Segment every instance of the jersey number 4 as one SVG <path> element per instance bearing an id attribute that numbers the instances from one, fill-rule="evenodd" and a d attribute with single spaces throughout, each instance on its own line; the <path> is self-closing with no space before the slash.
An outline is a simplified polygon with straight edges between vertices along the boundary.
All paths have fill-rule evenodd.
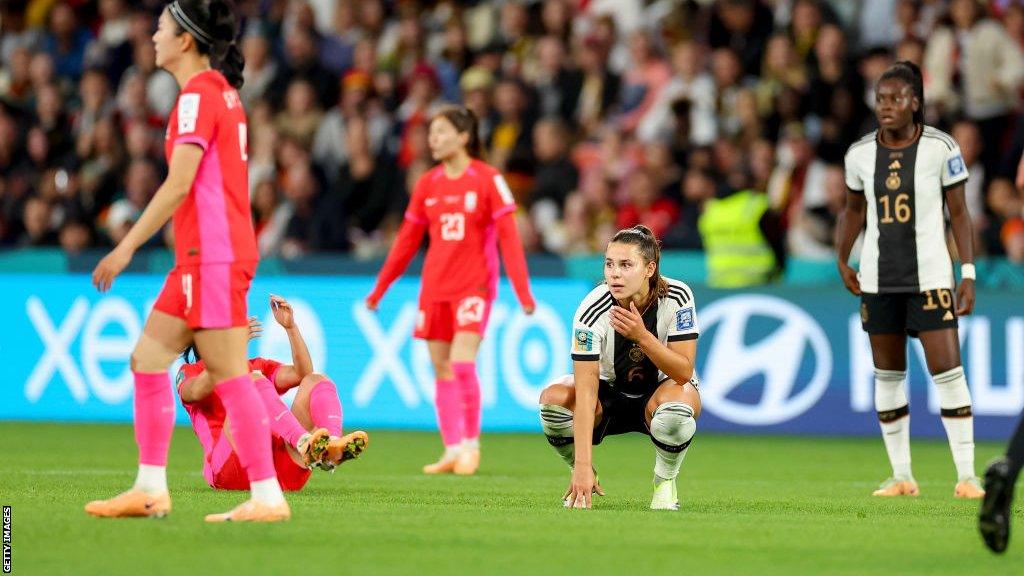
<path id="1" fill-rule="evenodd" d="M 441 229 L 441 236 L 442 240 L 451 241 L 460 241 L 464 239 L 465 233 L 465 215 L 462 213 L 446 213 L 440 215 Z"/>

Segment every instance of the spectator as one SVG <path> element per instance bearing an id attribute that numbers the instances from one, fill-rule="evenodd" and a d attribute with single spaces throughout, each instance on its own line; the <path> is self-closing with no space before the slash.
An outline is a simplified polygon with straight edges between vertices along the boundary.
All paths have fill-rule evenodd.
<path id="1" fill-rule="evenodd" d="M 43 43 L 45 50 L 53 59 L 57 75 L 77 81 L 81 74 L 86 50 L 92 39 L 91 33 L 79 24 L 73 8 L 67 3 L 62 1 L 53 5 L 49 15 L 48 33 L 45 38 Z"/>
<path id="2" fill-rule="evenodd" d="M 244 105 L 249 108 L 258 100 L 264 98 L 271 87 L 276 82 L 279 71 L 278 64 L 271 55 L 269 41 L 261 34 L 257 32 L 246 35 L 242 42 L 242 51 L 245 61 L 245 66 L 243 72 L 244 83 L 239 93 Z"/>
<path id="3" fill-rule="evenodd" d="M 353 70 L 346 74 L 341 81 L 341 100 L 323 116 L 315 136 L 312 148 L 313 158 L 323 166 L 328 175 L 335 175 L 350 161 L 346 133 L 348 120 L 361 117 L 367 123 L 370 151 L 375 157 L 387 152 L 388 139 L 393 129 L 390 119 L 371 101 L 372 79 L 368 73 L 358 70 Z M 336 175 L 328 178 L 336 180 Z"/>
<path id="4" fill-rule="evenodd" d="M 642 223 L 653 231 L 656 237 L 661 238 L 675 223 L 678 216 L 678 208 L 676 204 L 661 194 L 658 188 L 656 177 L 648 171 L 640 169 L 633 173 L 627 181 L 628 201 L 619 208 L 616 219 L 616 224 L 619 229 L 628 228 Z"/>
<path id="5" fill-rule="evenodd" d="M 312 85 L 307 81 L 301 78 L 297 78 L 289 85 L 286 95 L 284 110 L 278 114 L 275 120 L 276 128 L 280 134 L 294 137 L 303 148 L 310 149 L 315 135 L 320 125 L 323 114 L 317 103 L 316 96 Z"/>
<path id="6" fill-rule="evenodd" d="M 43 247 L 54 246 L 58 244 L 58 240 L 55 227 L 52 220 L 53 211 L 50 203 L 37 196 L 32 196 L 25 202 L 22 218 L 24 231 L 17 243 L 19 247 Z"/>

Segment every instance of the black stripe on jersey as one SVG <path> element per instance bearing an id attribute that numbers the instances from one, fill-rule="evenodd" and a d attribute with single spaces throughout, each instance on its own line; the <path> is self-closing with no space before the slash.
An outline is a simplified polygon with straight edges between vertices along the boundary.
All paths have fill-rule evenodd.
<path id="1" fill-rule="evenodd" d="M 592 328 L 599 318 L 610 310 L 614 305 L 614 300 L 609 300 L 598 309 L 593 312 L 589 321 L 584 321 L 585 325 Z"/>
<path id="2" fill-rule="evenodd" d="M 681 307 L 686 306 L 681 296 L 673 293 L 669 293 L 664 297 L 675 302 Z"/>
<path id="3" fill-rule="evenodd" d="M 571 356 L 573 360 L 578 361 L 598 361 L 600 357 L 599 353 L 598 355 L 589 355 L 573 353 Z"/>
<path id="4" fill-rule="evenodd" d="M 668 336 L 667 341 L 671 342 L 682 341 L 694 340 L 698 338 L 699 334 L 697 333 L 689 333 L 685 334 L 681 334 Z"/>
<path id="5" fill-rule="evenodd" d="M 927 133 L 923 133 L 921 137 L 939 141 L 949 150 L 953 150 L 953 145 L 947 140 L 943 138 L 936 135 Z"/>
<path id="6" fill-rule="evenodd" d="M 585 311 L 581 316 L 581 322 L 590 326 L 592 326 L 592 320 L 596 319 L 595 315 L 592 319 L 591 317 L 595 311 L 600 309 L 611 303 L 613 299 L 610 292 L 600 298 Z M 596 315 L 599 316 L 600 312 Z"/>
<path id="7" fill-rule="evenodd" d="M 922 132 L 923 135 L 926 135 L 940 139 L 950 145 L 950 149 L 956 146 L 956 143 L 952 136 L 935 128 L 929 126 L 925 126 Z"/>
<path id="8" fill-rule="evenodd" d="M 920 139 L 917 141 L 903 149 L 893 150 L 881 145 L 877 146 L 874 175 L 874 185 L 878 232 L 878 293 L 902 291 L 919 286 L 916 233 L 915 168 Z M 910 211 L 908 222 L 899 222 L 897 216 L 903 212 L 898 206 L 907 205 Z M 899 160 L 899 168 L 890 170 L 890 166 L 895 160 Z M 890 189 L 890 185 L 894 185 L 896 189 Z"/>
<path id="9" fill-rule="evenodd" d="M 863 137 L 859 140 L 855 142 L 848 148 L 847 153 L 860 146 L 866 144 L 874 142 L 876 138 L 876 132 L 871 132 Z"/>
<path id="10" fill-rule="evenodd" d="M 644 394 L 653 393 L 659 383 L 659 370 L 653 362 L 634 342 L 614 331 L 613 362 L 616 388 L 628 394 Z M 642 320 L 647 331 L 657 335 L 658 311 L 659 303 L 656 299 L 642 315 Z"/>
<path id="11" fill-rule="evenodd" d="M 680 304 L 685 304 L 689 302 L 692 298 L 692 294 L 689 293 L 689 291 L 680 286 L 669 285 L 668 294 L 670 295 L 674 294 L 680 296 L 683 302 Z"/>

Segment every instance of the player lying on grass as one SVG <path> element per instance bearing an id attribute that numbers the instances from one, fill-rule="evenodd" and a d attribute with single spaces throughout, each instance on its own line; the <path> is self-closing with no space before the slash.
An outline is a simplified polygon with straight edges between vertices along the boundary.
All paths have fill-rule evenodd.
<path id="1" fill-rule="evenodd" d="M 677 510 L 679 506 L 675 479 L 696 430 L 701 404 L 694 366 L 698 333 L 694 296 L 684 283 L 660 275 L 660 247 L 652 232 L 643 225 L 617 232 L 607 247 L 604 272 L 605 282 L 586 295 L 575 316 L 572 353 L 574 372 L 548 385 L 540 396 L 540 415 L 543 431 L 556 451 L 573 470 L 571 484 L 563 496 L 565 507 L 590 508 L 592 491 L 602 495 L 592 463 L 592 446 L 600 443 L 605 436 L 637 431 L 649 435 L 655 447 L 654 492 L 650 509 Z"/>
<path id="2" fill-rule="evenodd" d="M 273 460 L 278 480 L 283 490 L 300 490 L 308 480 L 313 467 L 329 470 L 350 459 L 358 457 L 368 444 L 366 432 L 358 431 L 342 435 L 342 408 L 335 385 L 325 376 L 314 372 L 309 352 L 294 319 L 291 307 L 282 297 L 271 296 L 270 302 L 275 319 L 286 331 L 292 351 L 292 365 L 287 365 L 265 358 L 252 358 L 249 362 L 253 383 L 266 409 L 271 425 Z M 204 451 L 203 475 L 212 488 L 225 490 L 247 490 L 249 484 L 229 430 L 223 405 L 214 391 L 213 384 L 201 359 L 182 365 L 177 377 L 179 395 Z M 250 318 L 250 339 L 258 337 L 262 330 L 259 320 Z M 297 392 L 290 410 L 280 396 L 296 386 Z"/>

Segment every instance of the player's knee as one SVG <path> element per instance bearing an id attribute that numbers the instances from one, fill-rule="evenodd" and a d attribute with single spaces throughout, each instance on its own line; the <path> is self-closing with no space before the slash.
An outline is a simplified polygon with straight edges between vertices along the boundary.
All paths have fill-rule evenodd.
<path id="1" fill-rule="evenodd" d="M 943 416 L 970 416 L 971 398 L 964 371 L 962 366 L 958 366 L 952 369 L 932 375 L 938 395 L 940 406 L 943 412 Z M 947 414 L 947 411 L 955 411 L 955 414 Z"/>
<path id="2" fill-rule="evenodd" d="M 548 384 L 542 391 L 538 402 L 542 405 L 556 405 L 571 409 L 572 401 L 572 389 L 568 386 L 558 383 Z"/>
<path id="3" fill-rule="evenodd" d="M 437 360 L 432 362 L 436 378 L 442 380 L 450 380 L 454 378 L 454 374 L 451 363 L 447 358 L 442 360 Z"/>
<path id="4" fill-rule="evenodd" d="M 145 373 L 152 373 L 166 371 L 174 361 L 177 355 L 176 351 L 170 349 L 155 339 L 143 333 L 132 352 L 130 358 L 131 371 Z"/>
<path id="5" fill-rule="evenodd" d="M 330 382 L 330 379 L 326 375 L 314 372 L 304 376 L 300 382 L 299 386 L 302 387 L 311 388 L 324 381 Z"/>
<path id="6" fill-rule="evenodd" d="M 683 402 L 672 401 L 660 404 L 655 410 L 652 416 L 650 427 L 651 436 L 657 446 L 671 452 L 681 451 L 689 445 L 696 431 L 696 421 L 693 407 Z"/>

